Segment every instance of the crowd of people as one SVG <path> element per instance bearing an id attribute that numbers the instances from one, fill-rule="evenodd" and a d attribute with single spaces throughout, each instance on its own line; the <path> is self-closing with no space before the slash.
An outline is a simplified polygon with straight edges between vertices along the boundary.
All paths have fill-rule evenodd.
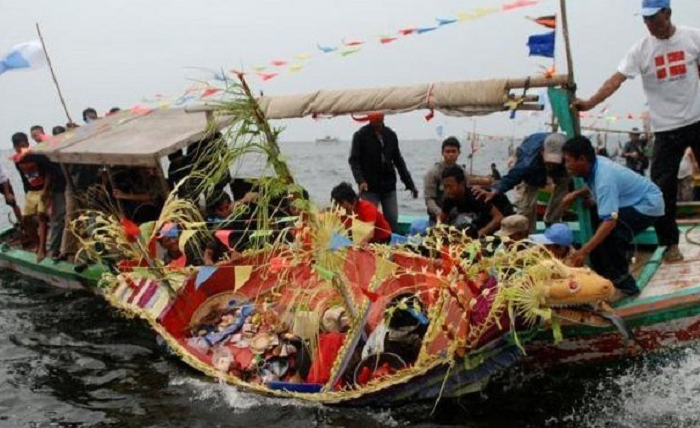
<path id="1" fill-rule="evenodd" d="M 472 183 L 465 169 L 457 164 L 460 151 L 459 141 L 452 136 L 442 143 L 442 160 L 425 175 L 423 188 L 430 227 L 440 222 L 465 229 L 475 238 L 496 234 L 508 224 L 527 222 L 529 233 L 535 232 L 537 193 L 548 181 L 555 184 L 544 219 L 548 227 L 543 235 L 533 235 L 532 239 L 547 246 L 570 265 L 581 266 L 588 258 L 594 270 L 611 281 L 622 294 L 632 296 L 641 292 L 629 272 L 627 251 L 636 234 L 654 225 L 661 246 L 665 247 L 664 260 L 671 263 L 684 259 L 679 247 L 679 233 L 676 221 L 676 202 L 692 198 L 692 175 L 697 169 L 696 157 L 700 154 L 700 30 L 675 26 L 671 21 L 670 0 L 643 0 L 641 15 L 650 34 L 631 49 L 616 71 L 590 99 L 575 99 L 572 105 L 580 111 L 590 110 L 612 95 L 627 80 L 641 75 L 648 101 L 655 140 L 649 161 L 649 140 L 636 128 L 632 130 L 622 153 L 626 166 L 614 162 L 586 137 L 567 138 L 557 133 L 539 133 L 528 136 L 519 147 L 513 167 L 503 176 L 492 166 L 494 182 L 490 185 Z M 368 116 L 370 123 L 359 130 L 353 138 L 350 163 L 359 191 L 359 202 L 352 202 L 356 208 L 363 198 L 377 206 L 380 201 L 387 220 L 382 219 L 382 213 L 368 208 L 354 211 L 359 219 L 372 222 L 377 229 L 391 227 L 386 232 L 396 231 L 396 170 L 415 199 L 418 193 L 401 154 L 395 133 L 385 126 L 381 113 Z M 571 233 L 561 221 L 562 213 L 581 197 L 591 209 L 595 230 L 594 235 L 575 250 L 572 246 Z M 505 193 L 515 188 L 519 189 L 518 215 L 512 217 Z M 571 177 L 581 177 L 586 184 L 583 188 L 573 190 Z M 644 175 L 651 165 L 651 180 Z M 349 194 L 348 184 L 344 182 L 343 186 Z"/>

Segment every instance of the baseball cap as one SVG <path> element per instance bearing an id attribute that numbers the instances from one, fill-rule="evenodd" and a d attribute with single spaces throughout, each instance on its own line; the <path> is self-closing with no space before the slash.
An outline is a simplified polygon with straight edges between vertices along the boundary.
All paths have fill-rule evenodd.
<path id="1" fill-rule="evenodd" d="M 567 247 L 571 246 L 573 243 L 573 233 L 566 223 L 555 223 L 546 229 L 543 234 L 530 235 L 530 240 L 537 244 L 548 245 L 557 245 Z"/>
<path id="2" fill-rule="evenodd" d="M 562 147 L 566 141 L 566 137 L 562 134 L 557 133 L 553 133 L 546 137 L 544 144 L 544 151 L 543 156 L 545 162 L 558 163 L 562 163 L 563 159 Z"/>
<path id="3" fill-rule="evenodd" d="M 641 15 L 645 17 L 653 16 L 661 10 L 665 8 L 670 8 L 670 0 L 642 0 L 642 6 Z"/>
<path id="4" fill-rule="evenodd" d="M 517 214 L 515 215 L 507 216 L 501 221 L 501 225 L 500 230 L 495 233 L 495 235 L 502 236 L 510 236 L 517 233 L 528 232 L 530 229 L 530 223 L 528 218 L 522 215 Z"/>
<path id="5" fill-rule="evenodd" d="M 161 228 L 159 232 L 156 236 L 156 239 L 167 238 L 177 238 L 180 234 L 180 230 L 178 224 L 174 222 L 166 222 Z"/>

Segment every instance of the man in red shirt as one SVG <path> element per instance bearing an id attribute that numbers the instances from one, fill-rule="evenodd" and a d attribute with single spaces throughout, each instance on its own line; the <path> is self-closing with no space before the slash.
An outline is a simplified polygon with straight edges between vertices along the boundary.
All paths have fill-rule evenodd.
<path id="1" fill-rule="evenodd" d="M 364 243 L 389 243 L 391 235 L 391 227 L 381 212 L 371 203 L 365 200 L 359 199 L 352 187 L 349 183 L 343 182 L 332 189 L 331 198 L 333 202 L 344 209 L 349 216 L 353 216 L 358 220 L 373 226 L 373 233 L 368 234 L 368 238 Z M 351 226 L 352 222 L 352 217 L 348 217 L 344 220 L 347 227 Z"/>

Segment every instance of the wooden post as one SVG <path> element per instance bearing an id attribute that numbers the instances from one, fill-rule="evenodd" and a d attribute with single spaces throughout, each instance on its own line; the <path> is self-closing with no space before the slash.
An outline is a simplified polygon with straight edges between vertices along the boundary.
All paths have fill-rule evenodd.
<path id="1" fill-rule="evenodd" d="M 562 31 L 565 44 L 567 67 L 568 82 L 567 87 L 570 102 L 575 99 L 576 84 L 574 78 L 573 61 L 572 57 L 568 27 L 566 0 L 560 0 Z M 575 207 L 579 223 L 579 239 L 581 243 L 588 242 L 593 235 L 593 231 L 589 209 L 583 206 L 583 202 L 580 198 L 576 200 Z M 577 136 L 581 134 L 580 118 L 576 109 L 570 106 L 574 124 L 574 132 Z M 583 179 L 579 178 L 574 178 L 574 185 L 576 189 L 581 189 L 584 185 Z"/>
<path id="2" fill-rule="evenodd" d="M 49 56 L 46 46 L 45 42 L 42 35 L 39 24 L 36 22 L 36 27 L 38 35 L 42 45 L 43 50 L 45 54 L 52 78 L 58 94 L 61 103 L 68 121 L 68 123 L 73 123 L 72 119 L 67 108 L 66 103 L 60 88 L 56 75 Z"/>

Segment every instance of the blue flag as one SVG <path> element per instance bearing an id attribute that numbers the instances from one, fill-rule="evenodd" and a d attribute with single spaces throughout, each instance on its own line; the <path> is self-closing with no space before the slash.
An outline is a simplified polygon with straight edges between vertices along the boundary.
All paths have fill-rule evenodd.
<path id="1" fill-rule="evenodd" d="M 555 32 L 553 31 L 548 33 L 530 36 L 528 40 L 527 44 L 530 50 L 529 56 L 540 56 L 544 57 L 553 58 L 554 56 L 555 44 Z"/>

